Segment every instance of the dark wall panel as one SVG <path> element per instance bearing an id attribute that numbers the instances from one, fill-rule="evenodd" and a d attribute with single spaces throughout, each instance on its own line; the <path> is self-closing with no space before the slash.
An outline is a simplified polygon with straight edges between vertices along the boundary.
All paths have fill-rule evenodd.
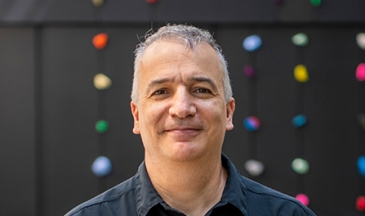
<path id="1" fill-rule="evenodd" d="M 90 170 L 92 162 L 98 156 L 97 147 L 97 134 L 95 130 L 95 124 L 98 119 L 97 112 L 97 91 L 93 85 L 93 79 L 97 72 L 97 53 L 91 42 L 96 31 L 89 28 L 47 28 L 42 31 L 42 77 L 43 143 L 43 166 L 44 180 L 43 191 L 44 215 L 62 215 L 76 204 L 81 202 L 97 194 L 98 182 Z"/>
<path id="2" fill-rule="evenodd" d="M 346 3 L 342 1 L 323 1 L 323 4 L 319 9 L 317 17 L 319 21 L 344 22 L 351 22 L 356 21 L 361 19 L 361 15 L 364 8 L 360 9 L 358 4 L 361 2 L 358 0 L 347 0 Z"/>
<path id="3" fill-rule="evenodd" d="M 164 21 L 177 22 L 206 22 L 210 23 L 219 21 L 220 22 L 236 22 L 240 20 L 244 20 L 247 22 L 270 22 L 273 16 L 273 5 L 271 2 L 264 0 L 258 0 L 254 1 L 246 0 L 221 1 L 217 0 L 208 1 L 204 3 L 200 1 L 189 0 L 187 1 L 166 1 L 149 8 L 149 11 L 155 11 L 154 16 L 150 17 L 150 20 L 164 22 Z"/>
<path id="4" fill-rule="evenodd" d="M 20 29 L 1 28 L 0 31 L 0 136 L 0 169 L 1 175 L 0 194 L 0 206 L 2 214 L 9 215 L 35 215 L 36 195 L 36 181 L 35 153 L 36 149 L 35 138 L 35 105 L 34 100 L 35 96 L 34 83 L 34 64 L 33 29 L 28 28 Z"/>
<path id="5" fill-rule="evenodd" d="M 249 133 L 243 128 L 243 121 L 250 113 L 248 108 L 251 97 L 248 84 L 250 80 L 245 78 L 243 71 L 243 67 L 248 63 L 248 54 L 242 47 L 242 42 L 245 36 L 249 34 L 249 29 L 241 28 L 224 27 L 216 29 L 214 33 L 216 39 L 224 51 L 224 54 L 228 62 L 228 68 L 230 75 L 232 85 L 233 95 L 235 99 L 236 107 L 233 119 L 234 129 L 227 133 L 223 147 L 223 152 L 227 154 L 235 164 L 235 165 L 240 172 L 245 173 L 244 162 L 253 156 L 250 152 L 249 139 L 248 137 Z"/>
<path id="6" fill-rule="evenodd" d="M 114 169 L 114 174 L 107 178 L 107 189 L 134 175 L 143 159 L 143 147 L 139 135 L 132 134 L 133 122 L 130 107 L 130 95 L 132 86 L 133 68 L 134 55 L 133 51 L 141 38 L 150 28 L 148 24 L 140 27 L 118 28 L 107 28 L 106 31 L 111 37 L 110 42 L 105 49 L 105 73 L 113 80 L 113 87 L 105 91 L 106 100 L 104 105 L 106 106 L 106 116 L 111 126 L 106 135 L 106 142 L 100 144 L 105 145 L 106 155 L 113 161 Z"/>
<path id="7" fill-rule="evenodd" d="M 256 140 L 257 150 L 257 156 L 260 161 L 263 161 L 267 169 L 267 173 L 259 180 L 264 184 L 286 193 L 291 194 L 292 196 L 296 195 L 295 175 L 290 166 L 291 162 L 295 156 L 296 144 L 295 135 L 296 131 L 291 124 L 291 121 L 294 116 L 301 113 L 296 113 L 296 94 L 295 90 L 296 82 L 293 75 L 293 71 L 295 64 L 295 47 L 291 42 L 291 38 L 296 32 L 290 29 L 276 28 L 269 28 L 261 29 L 257 29 L 257 34 L 261 36 L 263 43 L 262 48 L 255 53 L 251 54 L 256 56 L 255 62 L 258 72 L 256 87 L 257 103 L 257 116 L 262 120 L 262 128 L 258 131 Z M 283 185 L 283 178 L 287 183 Z"/>
<path id="8" fill-rule="evenodd" d="M 361 29 L 347 27 L 311 28 L 298 27 L 294 28 L 241 28 L 236 26 L 231 27 L 218 28 L 216 38 L 221 45 L 229 62 L 229 66 L 237 108 L 234 118 L 236 128 L 227 134 L 224 150 L 232 159 L 241 172 L 249 177 L 244 168 L 245 161 L 252 158 L 262 161 L 266 167 L 266 172 L 261 176 L 254 179 L 282 192 L 294 196 L 298 193 L 306 193 L 312 201 L 310 207 L 319 215 L 360 215 L 354 207 L 357 196 L 361 195 L 360 189 L 363 185 L 356 169 L 356 160 L 359 155 L 359 139 L 363 130 L 358 131 L 357 114 L 361 105 L 362 92 L 355 78 L 355 70 L 358 64 L 364 60 L 363 53 L 357 45 L 355 39 L 357 34 Z M 259 34 L 263 41 L 263 46 L 257 51 L 250 54 L 242 49 L 242 41 L 251 34 Z M 262 127 L 259 131 L 252 133 L 246 131 L 242 125 L 243 119 L 249 115 L 255 115 L 259 117 L 262 123 Z M 291 167 L 291 162 L 298 157 L 306 159 L 310 165 L 309 174 L 302 175 L 296 174 Z M 310 79 L 308 83 L 299 83 L 294 78 L 294 67 L 298 64 L 303 64 L 307 67 Z M 298 32 L 303 32 L 307 34 L 310 42 L 306 47 L 297 47 L 292 44 L 291 37 Z M 302 128 L 294 128 L 291 123 L 292 118 L 299 114 L 304 114 L 308 119 L 308 124 Z M 257 77 L 253 79 L 244 76 L 242 68 L 247 64 L 253 65 L 257 72 Z M 347 197 L 342 199 L 336 199 L 333 205 L 323 201 L 330 194 L 337 194 L 336 197 Z"/>
<path id="9" fill-rule="evenodd" d="M 282 4 L 275 6 L 276 13 L 275 15 L 276 19 L 285 22 L 301 22 L 310 21 L 308 22 L 315 20 L 315 14 L 318 9 L 317 8 L 313 8 L 309 1 L 296 0 L 293 0 L 289 1 L 284 1 Z"/>
<path id="10" fill-rule="evenodd" d="M 306 50 L 305 60 L 310 74 L 310 81 L 306 84 L 303 97 L 304 103 L 304 110 L 308 117 L 310 123 L 305 132 L 305 155 L 312 166 L 309 173 L 305 178 L 305 188 L 313 197 L 313 208 L 317 209 L 317 215 L 325 215 L 330 212 L 337 215 L 358 215 L 354 207 L 356 197 L 363 191 L 359 191 L 358 174 L 356 168 L 356 162 L 358 155 L 358 125 L 356 119 L 358 108 L 358 84 L 355 78 L 355 71 L 358 64 L 358 48 L 355 39 L 357 33 L 356 29 L 346 28 L 331 28 L 323 29 L 308 29 L 310 44 Z M 318 204 L 329 194 L 333 194 L 337 197 L 343 197 L 343 199 L 333 199 L 331 206 Z"/>
<path id="11" fill-rule="evenodd" d="M 22 1 L 24 0 L 2 0 L 0 3 L 0 21 L 5 22 L 16 23 L 20 22 L 24 23 L 75 22 L 92 22 L 96 21 L 113 22 L 167 22 L 194 22 L 217 23 L 249 23 L 253 22 L 257 23 L 306 22 L 324 22 L 328 23 L 347 22 L 360 22 L 365 20 L 363 11 L 364 5 L 363 0 L 354 0 L 342 1 L 338 0 L 324 1 L 320 7 L 316 7 L 311 4 L 309 0 L 285 0 L 280 4 L 275 4 L 273 0 L 257 0 L 253 1 L 249 0 L 232 0 L 228 1 L 210 0 L 199 0 L 201 1 L 189 0 L 182 1 L 176 0 L 160 0 L 153 4 L 143 0 L 138 1 L 130 0 L 121 1 L 115 0 L 104 1 L 104 5 L 97 7 L 94 6 L 91 0 L 85 1 L 63 0 L 50 0 L 46 1 L 34 0 Z"/>
<path id="12" fill-rule="evenodd" d="M 236 102 L 236 111 L 234 117 L 235 129 L 227 134 L 224 150 L 232 159 L 242 173 L 278 190 L 294 195 L 295 191 L 295 176 L 293 172 L 290 168 L 290 164 L 295 154 L 295 130 L 291 125 L 291 119 L 296 115 L 295 82 L 293 75 L 293 69 L 295 65 L 295 47 L 291 43 L 291 35 L 297 32 L 281 28 L 279 32 L 275 29 L 233 28 L 220 28 L 216 36 L 223 49 L 229 64 L 229 69 L 233 87 L 234 95 Z M 261 161 L 265 164 L 267 170 L 262 177 L 255 178 L 247 174 L 244 168 L 244 163 L 249 159 L 255 159 Z M 243 39 L 253 34 L 259 34 L 263 41 L 263 46 L 256 52 L 251 53 L 244 50 L 242 46 Z M 244 128 L 243 123 L 244 119 L 252 115 L 256 116 L 262 121 L 262 129 L 256 132 L 249 132 Z M 256 76 L 252 78 L 245 76 L 243 72 L 244 65 L 249 65 L 253 66 L 256 72 Z M 291 183 L 283 184 L 283 176 Z"/>

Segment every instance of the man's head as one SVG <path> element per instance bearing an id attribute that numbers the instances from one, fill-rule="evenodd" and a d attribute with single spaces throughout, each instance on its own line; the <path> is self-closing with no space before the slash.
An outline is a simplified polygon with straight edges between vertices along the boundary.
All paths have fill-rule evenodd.
<path id="1" fill-rule="evenodd" d="M 155 160 L 164 159 L 184 161 L 210 157 L 220 155 L 221 150 L 226 130 L 233 129 L 232 118 L 235 106 L 232 95 L 225 61 L 222 54 L 209 33 L 190 26 L 166 26 L 150 37 L 141 45 L 137 48 L 135 65 L 134 88 L 132 95 L 131 109 L 134 120 L 133 132 L 141 135 L 145 150 L 145 159 Z"/>
<path id="2" fill-rule="evenodd" d="M 209 44 L 215 51 L 218 57 L 222 67 L 224 89 L 225 91 L 225 99 L 227 103 L 232 96 L 232 90 L 228 72 L 228 66 L 220 47 L 215 41 L 212 35 L 208 31 L 197 28 L 193 26 L 179 25 L 166 25 L 168 26 L 161 27 L 156 33 L 152 34 L 146 34 L 146 40 L 138 45 L 135 51 L 134 73 L 133 80 L 133 84 L 132 88 L 131 97 L 132 101 L 136 104 L 138 103 L 138 95 L 137 91 L 139 83 L 137 78 L 139 71 L 139 64 L 142 56 L 147 47 L 157 40 L 172 40 L 177 41 L 191 49 L 192 49 L 197 45 L 204 42 Z"/>

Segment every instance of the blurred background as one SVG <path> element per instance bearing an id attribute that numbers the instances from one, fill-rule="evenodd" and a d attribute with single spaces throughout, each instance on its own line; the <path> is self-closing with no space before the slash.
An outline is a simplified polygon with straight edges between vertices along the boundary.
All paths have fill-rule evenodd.
<path id="1" fill-rule="evenodd" d="M 140 138 L 132 133 L 133 121 L 129 105 L 135 47 L 149 29 L 156 30 L 167 23 L 192 24 L 210 31 L 221 46 L 228 61 L 236 105 L 234 120 L 235 128 L 227 133 L 224 150 L 243 175 L 294 197 L 299 194 L 310 200 L 308 206 L 319 216 L 341 216 L 364 215 L 365 199 L 364 163 L 362 158 L 365 153 L 365 91 L 363 63 L 365 63 L 365 0 L 231 0 L 227 1 L 209 0 L 146 0 L 0 0 L 0 215 L 27 216 L 63 215 L 71 208 L 134 175 L 143 158 L 143 148 Z M 107 156 L 107 161 L 96 160 L 99 156 Z M 104 169 L 92 171 L 92 164 Z M 108 170 L 108 161 L 113 169 Z"/>

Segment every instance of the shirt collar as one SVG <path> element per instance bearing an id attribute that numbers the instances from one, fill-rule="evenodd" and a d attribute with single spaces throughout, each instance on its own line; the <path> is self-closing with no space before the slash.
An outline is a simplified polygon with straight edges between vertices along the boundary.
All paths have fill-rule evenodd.
<path id="1" fill-rule="evenodd" d="M 141 162 L 143 163 L 139 166 L 138 171 L 136 175 L 136 195 L 137 209 L 138 215 L 146 215 L 151 208 L 160 203 L 164 202 L 155 189 L 152 184 L 148 175 L 144 162 Z"/>
<path id="2" fill-rule="evenodd" d="M 239 209 L 243 214 L 243 215 L 247 215 L 247 208 L 246 191 L 246 187 L 242 181 L 240 180 L 241 176 L 241 175 L 235 167 L 234 165 L 226 155 L 222 153 L 222 164 L 224 168 L 226 168 L 228 172 L 228 176 L 226 184 L 221 200 L 218 204 L 220 203 L 225 204 L 225 203 L 229 203 Z"/>
<path id="3" fill-rule="evenodd" d="M 247 215 L 246 188 L 244 184 L 240 180 L 240 175 L 238 171 L 228 157 L 222 153 L 222 165 L 226 168 L 228 172 L 228 176 L 225 188 L 220 202 L 215 206 L 224 205 L 228 203 L 234 206 L 240 210 L 244 215 Z M 164 202 L 155 189 L 152 184 L 148 175 L 144 162 L 142 162 L 138 169 L 136 176 L 136 192 L 137 210 L 139 215 L 146 215 L 150 209 L 156 205 Z"/>

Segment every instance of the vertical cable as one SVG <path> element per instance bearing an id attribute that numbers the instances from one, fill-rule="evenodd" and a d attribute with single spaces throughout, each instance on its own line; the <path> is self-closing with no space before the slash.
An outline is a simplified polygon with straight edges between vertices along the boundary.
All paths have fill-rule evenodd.
<path id="1" fill-rule="evenodd" d="M 358 119 L 361 115 L 365 115 L 365 83 L 363 82 L 358 82 Z M 358 157 L 360 156 L 364 156 L 365 154 L 365 145 L 364 147 L 365 139 L 365 129 L 363 125 L 362 124 L 361 126 L 359 121 L 358 134 L 359 139 L 358 142 L 358 153 L 359 151 Z M 359 196 L 365 196 L 364 192 L 365 190 L 364 177 L 360 175 L 360 172 L 359 174 L 359 187 L 358 185 Z M 358 47 L 358 63 L 365 63 L 365 57 L 364 59 L 365 54 L 364 50 Z M 358 32 L 361 32 L 361 28 L 359 28 Z"/>
<path id="2" fill-rule="evenodd" d="M 305 101 L 304 103 L 305 95 L 305 83 L 297 82 L 296 81 L 295 90 L 295 115 L 304 114 L 305 112 Z M 298 158 L 305 158 L 305 131 L 301 128 L 297 128 L 295 134 L 295 157 Z M 296 174 L 296 183 L 295 181 L 297 193 L 303 193 L 305 190 L 305 175 L 301 174 Z M 302 64 L 305 65 L 305 45 L 304 47 L 300 46 L 296 46 L 296 65 Z M 297 32 L 301 32 L 303 31 L 299 31 Z"/>
<path id="3" fill-rule="evenodd" d="M 258 92 L 257 77 L 254 77 L 249 80 L 249 101 L 249 105 L 248 109 L 251 116 L 257 116 L 258 118 L 258 97 L 257 99 Z M 249 149 L 250 153 L 250 157 L 256 159 L 254 160 L 258 160 L 258 151 L 257 136 L 257 132 L 252 132 L 254 133 L 249 133 L 249 144 L 250 148 Z M 249 60 L 249 62 L 255 69 L 257 74 L 257 55 L 255 51 L 254 53 L 250 53 L 248 56 Z M 254 29 L 254 33 L 250 34 L 252 35 L 257 33 L 256 29 Z"/>
<path id="4" fill-rule="evenodd" d="M 98 121 L 101 120 L 107 120 L 107 114 L 106 95 L 107 95 L 105 90 L 97 90 L 97 117 Z M 94 12 L 93 14 L 94 18 L 93 27 L 96 34 L 101 32 L 105 32 L 105 28 L 103 24 L 100 11 L 101 11 L 104 5 L 99 6 L 94 8 Z M 106 143 L 106 133 L 97 133 L 97 152 L 98 156 L 104 156 L 107 154 Z M 101 49 L 99 50 L 95 49 L 97 53 L 97 73 L 101 73 L 105 74 L 106 67 L 105 66 L 105 49 Z M 100 193 L 104 192 L 107 188 L 107 181 L 106 177 L 98 177 L 98 192 Z"/>
<path id="5" fill-rule="evenodd" d="M 33 28 L 33 32 L 34 68 L 34 95 L 35 125 L 35 186 L 35 190 L 36 195 L 35 200 L 35 215 L 39 216 L 43 216 L 44 199 L 43 176 L 44 178 L 43 171 L 43 127 L 42 104 L 42 56 L 42 27 L 38 25 Z"/>

